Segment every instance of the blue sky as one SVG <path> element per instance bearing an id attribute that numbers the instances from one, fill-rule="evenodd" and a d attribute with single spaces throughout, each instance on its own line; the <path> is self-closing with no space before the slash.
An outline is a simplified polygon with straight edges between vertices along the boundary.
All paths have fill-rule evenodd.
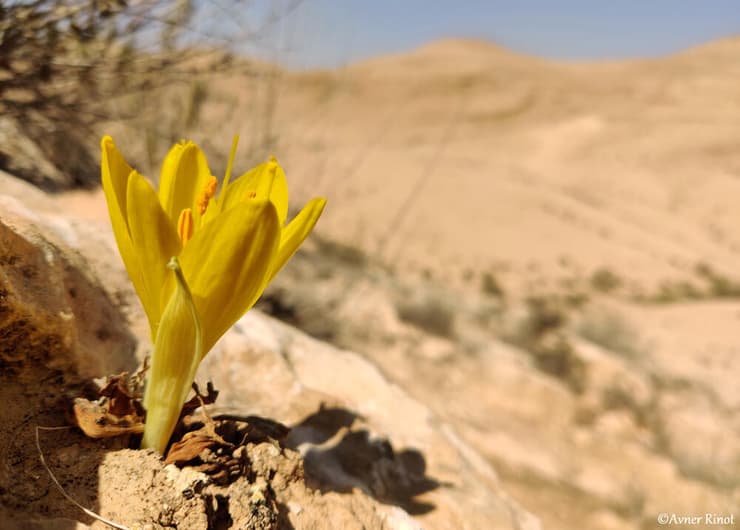
<path id="1" fill-rule="evenodd" d="M 503 1 L 499 0 L 303 0 L 289 14 L 270 26 L 260 45 L 261 54 L 296 67 L 333 67 L 377 55 L 408 50 L 426 42 L 446 37 L 469 37 L 489 40 L 519 52 L 559 59 L 597 59 L 656 56 L 670 53 L 723 36 L 740 35 L 740 0 L 546 0 Z M 270 11 L 282 14 L 295 0 L 252 0 L 242 17 L 253 25 L 255 19 L 264 17 Z M 225 23 L 237 24 L 233 18 Z"/>

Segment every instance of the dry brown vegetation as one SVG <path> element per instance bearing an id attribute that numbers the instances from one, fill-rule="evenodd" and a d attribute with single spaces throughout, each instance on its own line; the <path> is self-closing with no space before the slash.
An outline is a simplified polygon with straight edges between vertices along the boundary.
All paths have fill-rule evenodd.
<path id="1" fill-rule="evenodd" d="M 0 6 L 0 109 L 2 124 L 0 151 L 0 168 L 45 188 L 56 191 L 77 187 L 94 187 L 98 180 L 96 142 L 91 142 L 100 132 L 101 124 L 111 120 L 130 124 L 144 138 L 152 158 L 160 145 L 153 142 L 162 135 L 170 140 L 190 131 L 199 118 L 200 107 L 208 93 L 204 82 L 194 80 L 202 72 L 243 71 L 230 58 L 224 45 L 201 41 L 197 47 L 193 46 L 191 23 L 196 7 L 191 1 L 169 0 L 98 1 L 82 0 L 36 0 L 29 2 L 11 2 Z M 183 86 L 186 93 L 170 102 L 166 119 L 157 110 L 168 95 Z"/>

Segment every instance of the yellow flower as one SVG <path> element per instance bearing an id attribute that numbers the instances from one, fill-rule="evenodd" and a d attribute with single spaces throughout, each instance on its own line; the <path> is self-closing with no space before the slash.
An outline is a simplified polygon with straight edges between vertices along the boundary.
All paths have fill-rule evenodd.
<path id="1" fill-rule="evenodd" d="M 275 159 L 262 164 L 229 183 L 236 146 L 235 139 L 221 191 L 217 195 L 217 179 L 211 175 L 205 156 L 193 142 L 182 142 L 175 145 L 166 156 L 161 169 L 159 192 L 124 160 L 110 136 L 102 138 L 102 183 L 115 236 L 124 263 L 148 318 L 154 349 L 144 402 L 147 412 L 146 428 L 142 445 L 163 452 L 176 422 L 200 361 L 215 343 L 257 300 L 267 285 L 298 248 L 317 222 L 326 202 L 324 198 L 313 198 L 287 226 L 288 196 L 285 174 Z"/>

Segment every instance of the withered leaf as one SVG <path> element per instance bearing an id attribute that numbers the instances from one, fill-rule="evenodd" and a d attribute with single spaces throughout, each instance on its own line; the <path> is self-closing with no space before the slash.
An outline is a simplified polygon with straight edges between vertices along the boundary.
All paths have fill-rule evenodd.
<path id="1" fill-rule="evenodd" d="M 190 432 L 184 435 L 182 439 L 172 444 L 165 459 L 165 464 L 173 464 L 182 465 L 193 460 L 199 456 L 203 450 L 217 446 L 232 447 L 232 445 L 216 433 L 212 423 L 209 422 L 198 430 Z"/>
<path id="2" fill-rule="evenodd" d="M 107 411 L 111 414 L 122 417 L 134 414 L 141 415 L 141 409 L 137 401 L 129 389 L 129 378 L 128 373 L 124 372 L 120 374 L 108 377 L 106 384 L 99 391 L 100 396 L 108 398 Z"/>
<path id="3" fill-rule="evenodd" d="M 115 415 L 108 411 L 107 403 L 102 405 L 100 403 L 77 397 L 74 402 L 73 410 L 78 427 L 90 438 L 106 438 L 129 434 L 139 434 L 144 432 L 144 425 L 142 417 L 136 414 L 129 414 L 122 416 Z"/>
<path id="4" fill-rule="evenodd" d="M 108 377 L 106 383 L 98 392 L 100 399 L 94 402 L 81 397 L 75 399 L 73 407 L 74 416 L 77 424 L 86 435 L 92 438 L 106 438 L 129 434 L 138 434 L 143 432 L 144 428 L 143 410 L 137 399 L 133 396 L 129 389 L 129 374 L 125 372 L 120 374 Z"/>

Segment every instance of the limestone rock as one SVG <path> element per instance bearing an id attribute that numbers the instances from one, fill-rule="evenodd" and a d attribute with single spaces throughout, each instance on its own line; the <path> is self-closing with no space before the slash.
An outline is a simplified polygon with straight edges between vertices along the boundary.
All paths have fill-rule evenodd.
<path id="1" fill-rule="evenodd" d="M 699 478 L 724 487 L 731 488 L 740 486 L 740 418 L 722 410 L 721 405 L 704 393 L 696 390 L 686 389 L 682 391 L 663 392 L 659 404 L 660 432 L 665 449 L 675 460 L 680 471 L 690 477 Z"/>
<path id="2" fill-rule="evenodd" d="M 401 508 L 415 517 L 424 528 L 490 528 L 539 529 L 539 521 L 520 507 L 505 492 L 491 466 L 427 408 L 383 376 L 379 369 L 360 355 L 325 344 L 253 310 L 242 318 L 205 359 L 198 374 L 199 381 L 212 380 L 221 391 L 218 410 L 262 415 L 282 421 L 293 428 L 287 442 L 304 455 L 307 479 L 323 492 L 345 493 L 358 490 L 384 504 L 386 521 Z M 297 515 L 292 521 L 297 528 L 307 528 Z"/>
<path id="3" fill-rule="evenodd" d="M 12 197 L 4 195 L 0 199 L 0 301 L 0 362 L 7 367 L 19 367 L 33 361 L 44 363 L 51 367 L 75 371 L 86 377 L 95 377 L 134 367 L 133 356 L 136 340 L 128 330 L 124 317 L 94 276 L 84 258 L 70 249 L 55 236 L 55 230 L 50 227 L 52 217 L 34 212 Z"/>
<path id="4" fill-rule="evenodd" d="M 448 425 L 359 354 L 334 348 L 254 310 L 239 322 L 205 359 L 198 381 L 212 380 L 221 392 L 215 413 L 254 414 L 283 422 L 293 428 L 282 451 L 266 444 L 246 448 L 255 476 L 220 489 L 183 471 L 164 467 L 154 454 L 86 440 L 78 434 L 42 435 L 42 448 L 53 470 L 70 495 L 109 519 L 128 525 L 202 527 L 219 522 L 241 528 L 273 528 L 281 520 L 296 528 L 373 528 L 389 530 L 463 528 L 539 529 L 539 521 L 508 496 L 491 466 Z M 119 310 L 127 309 L 140 343 L 147 343 L 143 317 L 126 277 L 107 223 L 85 219 L 82 211 L 60 211 L 60 202 L 18 182 L 10 182 L 0 200 L 0 283 L 4 291 L 1 325 L 7 337 L 21 320 L 27 332 L 17 332 L 5 356 L 7 366 L 20 366 L 30 360 L 91 378 L 130 367 L 136 342 Z M 74 520 L 97 526 L 51 489 L 46 471 L 36 464 L 33 482 L 0 473 L 0 486 L 13 493 L 7 506 L 23 515 L 19 523 L 47 528 L 83 527 Z M 19 381 L 9 381 L 1 395 L 31 408 L 5 418 L 21 436 L 15 441 L 0 436 L 2 447 L 12 446 L 13 472 L 35 457 L 32 430 L 24 426 L 28 414 L 36 424 L 58 425 L 63 422 L 58 409 L 46 412 L 43 393 L 28 397 Z M 40 510 L 50 514 L 49 520 L 34 516 Z M 66 390 L 62 383 L 51 401 Z"/>

